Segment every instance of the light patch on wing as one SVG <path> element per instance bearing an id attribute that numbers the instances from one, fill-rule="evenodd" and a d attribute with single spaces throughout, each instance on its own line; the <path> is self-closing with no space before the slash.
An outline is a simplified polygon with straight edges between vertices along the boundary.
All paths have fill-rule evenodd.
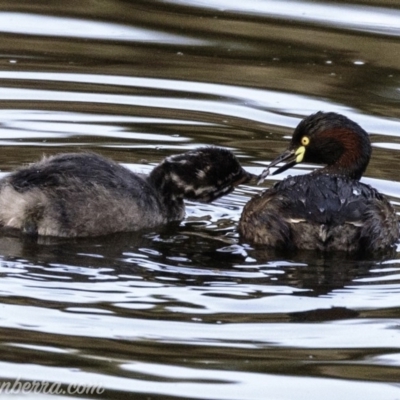
<path id="1" fill-rule="evenodd" d="M 43 194 L 38 190 L 31 190 L 23 193 L 17 192 L 11 185 L 4 185 L 0 192 L 0 221 L 2 225 L 19 229 L 23 227 L 26 215 L 32 207 L 44 204 L 46 200 Z"/>
<path id="2" fill-rule="evenodd" d="M 77 236 L 70 233 L 72 232 L 61 231 L 58 227 L 56 227 L 52 226 L 43 224 L 42 226 L 39 226 L 38 233 L 39 235 L 44 236 L 64 237 L 70 237 Z"/>
<path id="3" fill-rule="evenodd" d="M 180 160 L 176 159 L 179 157 L 175 156 L 169 156 L 164 159 L 163 164 L 165 163 L 169 163 L 176 164 L 185 165 L 189 163 L 190 163 L 190 161 L 186 159 L 182 159 Z"/>
<path id="4" fill-rule="evenodd" d="M 319 237 L 323 243 L 324 242 L 327 240 L 328 232 L 327 226 L 322 224 L 319 229 Z"/>
<path id="5" fill-rule="evenodd" d="M 356 227 L 361 227 L 363 226 L 363 222 L 361 221 L 347 221 L 345 222 Z"/>
<path id="6" fill-rule="evenodd" d="M 186 187 L 189 185 L 186 185 L 184 181 L 175 173 L 172 173 L 169 175 L 169 179 L 176 184 L 179 188 Z"/>
<path id="7" fill-rule="evenodd" d="M 199 179 L 202 180 L 206 177 L 206 172 L 203 170 L 199 170 L 201 169 L 197 170 L 196 174 Z"/>
<path id="8" fill-rule="evenodd" d="M 210 186 L 210 187 L 203 188 L 203 193 L 206 193 L 213 196 L 210 197 L 215 198 L 216 198 L 220 197 L 225 194 L 229 193 L 232 189 L 232 187 L 230 186 L 225 186 L 217 190 L 215 187 Z"/>
<path id="9" fill-rule="evenodd" d="M 307 221 L 303 218 L 290 218 L 286 220 L 290 223 L 298 224 L 296 223 L 299 223 L 305 222 Z"/>
<path id="10" fill-rule="evenodd" d="M 230 182 L 222 181 L 218 182 L 217 185 L 197 186 L 189 184 L 181 179 L 178 174 L 174 173 L 169 174 L 169 179 L 181 190 L 183 195 L 188 197 L 194 199 L 205 202 L 208 202 L 232 191 L 234 186 Z"/>
<path id="11" fill-rule="evenodd" d="M 169 176 L 170 180 L 179 188 L 185 193 L 192 193 L 197 196 L 203 192 L 209 192 L 214 190 L 215 188 L 212 186 L 203 186 L 196 189 L 194 185 L 190 184 L 189 184 L 184 181 L 175 173 L 171 173 Z"/>

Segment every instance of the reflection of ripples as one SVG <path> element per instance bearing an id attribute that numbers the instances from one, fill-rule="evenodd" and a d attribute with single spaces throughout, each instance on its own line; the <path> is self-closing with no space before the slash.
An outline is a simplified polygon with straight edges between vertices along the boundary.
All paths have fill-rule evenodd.
<path id="1" fill-rule="evenodd" d="M 358 31 L 378 33 L 387 35 L 400 36 L 399 22 L 400 12 L 393 9 L 389 10 L 384 8 L 360 5 L 332 4 L 318 4 L 308 1 L 287 1 L 265 0 L 261 1 L 257 0 L 249 0 L 245 2 L 233 2 L 229 0 L 214 0 L 211 5 L 209 1 L 195 0 L 186 0 L 184 4 L 203 9 L 212 9 L 219 12 L 233 12 L 243 15 L 247 14 L 278 19 L 282 19 L 319 24 L 335 28 L 344 28 Z M 182 2 L 178 0 L 166 0 L 166 2 L 181 4 Z"/>
<path id="2" fill-rule="evenodd" d="M 163 32 L 158 32 L 153 29 L 147 29 L 110 23 L 92 21 L 81 19 L 75 19 L 71 18 L 29 14 L 6 12 L 0 13 L 0 32 L 14 33 L 18 34 L 57 37 L 56 36 L 92 39 L 127 41 L 150 42 L 191 45 L 191 46 L 207 44 L 206 40 L 192 39 L 184 36 L 171 34 Z"/>
<path id="3" fill-rule="evenodd" d="M 293 128 L 298 124 L 299 119 L 280 114 L 282 112 L 305 116 L 318 110 L 327 110 L 346 114 L 349 118 L 354 119 L 367 130 L 379 134 L 398 136 L 400 129 L 400 123 L 395 120 L 363 115 L 343 106 L 295 94 L 225 85 L 184 81 L 140 78 L 91 75 L 17 72 L 0 71 L 0 78 L 6 82 L 10 79 L 14 82 L 34 81 L 49 82 L 58 82 L 68 84 L 82 83 L 86 85 L 96 84 L 101 85 L 108 91 L 107 85 L 111 88 L 154 89 L 154 96 L 140 95 L 136 96 L 132 93 L 125 95 L 114 95 L 98 93 L 81 92 L 67 92 L 68 86 L 62 91 L 3 88 L 0 99 L 15 100 L 34 99 L 38 101 L 72 101 L 102 103 L 149 107 L 157 107 L 184 110 L 197 110 L 203 112 L 221 113 L 226 116 L 234 116 L 265 123 L 270 125 L 283 126 Z M 192 95 L 218 96 L 218 100 L 199 100 L 195 98 L 187 98 L 187 92 Z M 166 96 L 164 92 L 174 93 L 174 98 Z M 236 104 L 237 99 L 241 101 L 241 105 Z M 253 107 L 263 108 L 261 112 Z M 302 108 L 297 108 L 300 103 Z"/>
<path id="4" fill-rule="evenodd" d="M 106 310 L 111 306 L 131 309 L 141 308 L 145 303 L 149 309 L 162 307 L 166 316 L 173 319 L 187 314 L 207 316 L 212 320 L 219 319 L 222 314 L 229 319 L 243 319 L 244 315 L 250 320 L 259 315 L 269 320 L 291 319 L 290 314 L 335 308 L 354 310 L 383 310 L 387 316 L 395 313 L 399 288 L 399 263 L 396 259 L 383 262 L 379 268 L 372 260 L 355 262 L 350 258 L 332 256 L 328 259 L 306 252 L 296 257 L 298 261 L 288 261 L 279 257 L 274 261 L 270 253 L 264 263 L 256 251 L 237 245 L 225 246 L 215 235 L 196 235 L 197 228 L 190 229 L 183 225 L 181 234 L 174 231 L 144 236 L 138 233 L 126 234 L 75 242 L 56 239 L 42 245 L 27 240 L 23 248 L 19 239 L 1 238 L 1 254 L 9 254 L 2 264 L 0 272 L 4 286 L 3 295 L 9 294 L 44 301 L 56 301 L 62 304 L 91 305 L 102 308 L 101 304 L 108 304 Z M 320 320 L 331 319 L 330 315 L 321 313 Z M 15 256 L 23 257 L 28 261 L 12 261 Z M 58 263 L 52 261 L 57 253 Z M 344 318 L 344 314 L 338 314 L 337 319 Z M 45 265 L 41 260 L 50 260 Z"/>
<path id="5" fill-rule="evenodd" d="M 342 276 L 342 283 L 336 278 L 333 266 L 337 260 L 326 266 L 325 274 L 318 264 L 312 265 L 284 262 L 270 262 L 262 266 L 238 264 L 229 269 L 196 265 L 184 253 L 162 252 L 162 248 L 154 245 L 152 250 L 139 249 L 110 258 L 108 252 L 87 254 L 72 251 L 64 254 L 59 264 L 41 265 L 25 262 L 2 261 L 0 272 L 4 286 L 2 292 L 3 297 L 23 298 L 23 303 L 4 305 L 3 323 L 10 327 L 17 327 L 32 311 L 23 305 L 36 308 L 35 315 L 37 327 L 32 329 L 55 334 L 54 329 L 59 329 L 56 315 L 64 310 L 70 313 L 63 322 L 63 331 L 73 335 L 78 321 L 84 322 L 92 314 L 114 315 L 93 321 L 93 326 L 99 324 L 96 336 L 128 335 L 130 321 L 125 319 L 132 310 L 147 310 L 150 320 L 142 324 L 142 331 L 137 334 L 141 337 L 154 335 L 154 328 L 158 322 L 150 317 L 162 314 L 164 320 L 193 320 L 247 323 L 254 321 L 269 323 L 268 334 L 262 326 L 242 327 L 247 330 L 247 340 L 261 342 L 278 342 L 286 346 L 319 346 L 307 337 L 309 327 L 302 325 L 280 326 L 281 322 L 293 320 L 297 322 L 342 320 L 360 315 L 364 318 L 382 314 L 387 318 L 396 318 L 397 296 L 399 290 L 399 269 L 392 261 L 387 268 L 370 269 L 371 263 L 360 264 L 357 270 L 351 262 L 342 262 L 343 266 L 335 272 Z M 240 339 L 228 327 L 223 336 L 206 328 L 202 337 L 200 326 L 192 338 L 235 340 Z M 346 330 L 349 324 L 362 331 L 365 319 L 348 323 L 339 322 L 337 337 L 343 347 L 351 346 L 353 336 L 342 336 L 340 329 Z M 175 324 L 171 324 L 169 333 L 163 330 L 160 337 L 173 341 L 190 340 L 189 331 L 175 332 Z M 381 334 L 357 339 L 361 346 L 380 346 L 375 342 Z M 324 338 L 323 330 L 332 331 L 332 326 L 313 327 L 315 337 L 320 337 L 322 347 Z M 37 255 L 41 258 L 50 257 L 53 252 L 61 253 L 63 247 L 53 246 Z M 388 332 L 389 341 L 379 341 L 384 346 L 400 339 Z M 275 337 L 271 323 L 276 323 L 276 334 L 281 330 L 281 338 Z M 113 324 L 113 329 L 100 329 Z M 120 260 L 118 265 L 112 266 L 116 259 Z M 297 332 L 294 338 L 291 333 L 294 328 Z M 52 310 L 46 309 L 52 303 Z M 382 326 L 388 323 L 382 320 Z"/>

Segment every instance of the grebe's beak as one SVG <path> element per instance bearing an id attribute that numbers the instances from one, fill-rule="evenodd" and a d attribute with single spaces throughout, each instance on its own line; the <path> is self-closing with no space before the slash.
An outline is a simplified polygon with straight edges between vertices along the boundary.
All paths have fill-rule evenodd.
<path id="1" fill-rule="evenodd" d="M 294 166 L 294 165 L 303 161 L 304 155 L 306 150 L 304 146 L 301 146 L 296 149 L 292 149 L 290 148 L 285 151 L 281 154 L 269 164 L 267 168 L 262 172 L 258 178 L 258 184 L 262 183 L 266 177 L 270 174 L 270 168 L 277 166 L 280 162 L 285 162 L 285 164 L 274 171 L 271 175 L 275 175 L 285 171 L 290 168 Z"/>

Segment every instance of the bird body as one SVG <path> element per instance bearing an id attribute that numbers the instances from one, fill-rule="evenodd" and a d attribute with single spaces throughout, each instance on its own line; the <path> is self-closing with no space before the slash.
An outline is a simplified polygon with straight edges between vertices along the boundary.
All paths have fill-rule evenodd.
<path id="1" fill-rule="evenodd" d="M 228 150 L 210 147 L 203 148 L 167 158 L 153 169 L 149 175 L 135 173 L 109 159 L 93 153 L 66 153 L 47 158 L 15 172 L 0 180 L 0 226 L 19 229 L 28 234 L 35 235 L 71 237 L 101 235 L 114 232 L 135 231 L 182 219 L 185 211 L 183 198 L 207 202 L 211 201 L 232 191 L 236 185 L 249 180 L 252 176 L 243 170 L 234 155 Z"/>
<path id="2" fill-rule="evenodd" d="M 375 189 L 359 181 L 369 161 L 371 149 L 367 133 L 354 122 L 338 114 L 320 112 L 304 119 L 295 130 L 289 149 L 270 164 L 269 168 L 283 161 L 289 161 L 275 172 L 280 172 L 301 161 L 313 162 L 327 164 L 324 168 L 316 170 L 309 174 L 286 178 L 252 199 L 245 206 L 239 224 L 239 231 L 242 237 L 249 242 L 279 248 L 353 252 L 358 251 L 379 251 L 393 245 L 399 239 L 399 225 L 395 211 L 387 199 Z M 269 169 L 260 176 L 262 177 L 269 173 Z"/>

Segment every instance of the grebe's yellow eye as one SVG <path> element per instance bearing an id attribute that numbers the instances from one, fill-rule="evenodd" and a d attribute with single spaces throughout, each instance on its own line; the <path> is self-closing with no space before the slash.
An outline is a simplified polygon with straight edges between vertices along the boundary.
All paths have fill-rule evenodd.
<path id="1" fill-rule="evenodd" d="M 307 146 L 309 144 L 310 140 L 307 136 L 303 136 L 301 140 L 301 144 L 304 146 Z"/>

